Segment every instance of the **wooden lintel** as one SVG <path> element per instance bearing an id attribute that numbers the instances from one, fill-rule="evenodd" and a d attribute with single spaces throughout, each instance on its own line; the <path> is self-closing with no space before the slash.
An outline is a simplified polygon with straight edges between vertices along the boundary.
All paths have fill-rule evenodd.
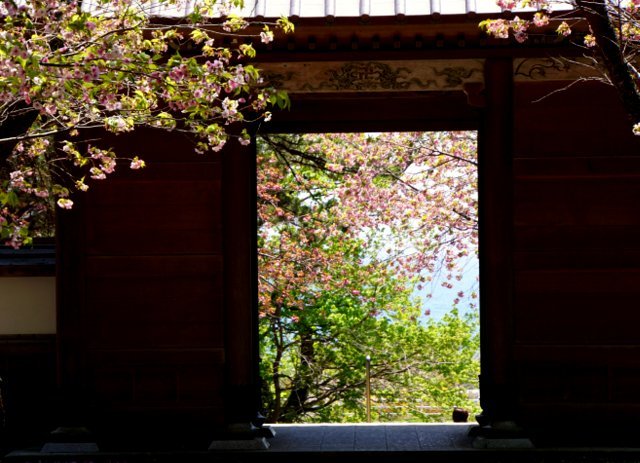
<path id="1" fill-rule="evenodd" d="M 462 90 L 465 84 L 483 82 L 483 60 L 467 60 L 445 60 L 353 61 L 265 63 L 257 65 L 272 84 L 291 93 L 377 92 L 400 91 L 439 91 Z"/>
<path id="2" fill-rule="evenodd" d="M 306 93 L 403 92 L 464 90 L 484 85 L 483 66 L 484 59 L 461 59 L 449 60 L 431 59 L 429 60 L 363 60 L 341 61 L 275 62 L 261 63 L 257 64 L 271 84 L 292 94 Z M 513 74 L 515 82 L 558 81 L 572 82 L 581 79 L 597 79 L 603 75 L 590 62 L 583 60 L 550 57 L 548 58 L 518 58 L 514 60 Z M 354 41 L 354 48 L 359 45 Z"/>

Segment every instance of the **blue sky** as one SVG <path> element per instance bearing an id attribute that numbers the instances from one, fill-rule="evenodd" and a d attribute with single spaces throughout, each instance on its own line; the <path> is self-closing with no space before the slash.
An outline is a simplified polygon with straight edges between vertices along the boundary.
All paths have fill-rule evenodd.
<path id="1" fill-rule="evenodd" d="M 462 280 L 456 283 L 454 289 L 443 288 L 440 284 L 444 281 L 444 277 L 440 278 L 436 278 L 425 288 L 421 291 L 416 291 L 415 296 L 419 298 L 423 305 L 423 311 L 427 309 L 431 311 L 430 317 L 436 320 L 440 319 L 445 314 L 451 310 L 454 304 L 458 291 L 464 291 L 465 297 L 461 299 L 457 307 L 461 314 L 471 311 L 469 304 L 474 303 L 478 305 L 478 298 L 472 299 L 470 295 L 472 291 L 479 293 L 479 284 L 478 280 L 479 268 L 479 262 L 476 255 L 465 258 L 467 259 L 460 264 L 464 269 Z M 431 291 L 432 297 L 428 299 L 425 295 Z"/>

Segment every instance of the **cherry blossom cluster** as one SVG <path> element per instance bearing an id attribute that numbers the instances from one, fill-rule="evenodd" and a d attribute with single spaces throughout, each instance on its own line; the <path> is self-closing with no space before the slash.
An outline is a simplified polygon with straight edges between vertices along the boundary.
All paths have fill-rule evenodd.
<path id="1" fill-rule="evenodd" d="M 429 290 L 436 275 L 442 275 L 443 286 L 454 289 L 461 278 L 460 262 L 477 250 L 477 174 L 475 133 L 464 133 L 345 134 L 269 137 L 260 150 L 258 160 L 260 308 L 262 316 L 281 317 L 285 308 L 294 314 L 325 293 L 339 290 L 346 291 L 374 316 L 385 311 L 382 288 L 389 288 L 388 281 L 396 281 L 396 294 L 410 288 Z M 458 291 L 457 302 L 466 297 L 465 292 Z"/>
<path id="2" fill-rule="evenodd" d="M 638 16 L 640 9 L 640 0 L 566 0 L 562 2 L 572 6 L 572 11 L 554 17 L 550 16 L 552 2 L 536 0 L 496 0 L 497 5 L 506 10 L 513 10 L 517 8 L 530 8 L 537 12 L 529 19 L 522 19 L 516 15 L 513 19 L 500 18 L 482 21 L 479 26 L 491 36 L 502 39 L 508 38 L 512 35 L 518 42 L 525 42 L 532 30 L 543 28 L 554 21 L 557 34 L 562 37 L 569 37 L 578 23 L 586 24 L 589 32 L 581 35 L 579 46 L 596 52 L 593 57 L 595 63 L 605 63 L 603 72 L 598 66 L 589 66 L 603 73 L 601 81 L 614 85 L 623 93 L 637 94 L 640 71 L 637 66 L 638 46 L 640 42 L 640 24 Z M 630 103 L 627 108 L 631 116 L 638 120 L 637 112 Z M 640 136 L 640 121 L 633 126 L 633 133 Z M 620 75 L 620 71 L 629 75 L 627 80 L 611 76 Z M 594 33 L 594 29 L 599 31 L 599 36 Z M 594 20 L 598 26 L 592 28 Z M 615 64 L 610 60 L 613 55 Z"/>
<path id="3" fill-rule="evenodd" d="M 34 223 L 45 231 L 52 222 L 51 212 L 54 206 L 54 199 L 56 195 L 64 203 L 69 191 L 51 183 L 51 172 L 40 154 L 51 150 L 50 141 L 45 138 L 33 140 L 30 144 L 21 143 L 17 144 L 11 157 L 6 164 L 5 171 L 8 175 L 0 180 L 0 236 L 5 240 L 5 244 L 17 248 L 21 246 L 23 242 L 29 238 L 29 227 Z M 21 158 L 22 162 L 18 163 L 14 162 L 16 158 Z"/>
<path id="4" fill-rule="evenodd" d="M 556 32 L 561 36 L 566 37 L 570 35 L 572 31 L 569 23 L 561 18 L 553 18 L 549 15 L 552 11 L 552 2 L 545 0 L 496 0 L 496 4 L 504 10 L 508 11 L 527 8 L 537 10 L 531 19 L 523 19 L 516 15 L 511 19 L 493 19 L 482 21 L 479 26 L 491 36 L 502 39 L 508 38 L 512 35 L 517 42 L 521 43 L 525 42 L 528 38 L 529 31 L 533 28 L 541 28 L 547 26 L 553 21 L 557 23 Z M 595 45 L 594 40 L 592 35 L 588 35 L 584 41 L 585 45 L 590 47 Z"/>
<path id="5" fill-rule="evenodd" d="M 511 11 L 515 9 L 526 8 L 537 10 L 531 19 L 522 19 L 516 15 L 513 19 L 498 19 L 481 21 L 480 26 L 490 35 L 497 38 L 508 38 L 511 34 L 519 43 L 527 40 L 529 31 L 533 29 L 548 26 L 552 21 L 556 23 L 555 29 L 559 36 L 567 37 L 572 34 L 572 25 L 561 16 L 554 18 L 550 16 L 552 9 L 552 2 L 541 0 L 496 0 L 496 4 L 505 10 Z M 637 41 L 640 37 L 637 14 L 640 8 L 640 0 L 629 0 L 617 1 L 605 0 L 604 5 L 610 20 L 614 25 L 622 49 Z M 591 33 L 584 35 L 582 44 L 588 48 L 596 47 L 597 43 L 596 37 Z M 572 6 L 576 9 L 583 8 L 589 9 L 589 1 L 582 4 L 574 0 L 566 0 L 566 3 Z M 578 22 L 579 18 L 573 21 Z"/>
<path id="6" fill-rule="evenodd" d="M 45 191 L 63 208 L 73 207 L 72 191 L 86 191 L 90 184 L 84 179 L 101 180 L 114 172 L 117 164 L 116 154 L 107 149 L 99 150 L 87 140 L 98 128 L 117 135 L 144 126 L 193 134 L 200 152 L 219 151 L 230 138 L 229 124 L 243 122 L 249 112 L 253 119 L 271 117 L 267 109 L 272 104 L 287 105 L 286 95 L 268 88 L 256 68 L 246 62 L 256 54 L 249 38 L 266 43 L 275 39 L 269 24 L 253 25 L 233 13 L 243 3 L 238 0 L 200 0 L 192 3 L 191 13 L 172 22 L 154 20 L 149 12 L 161 5 L 184 11 L 184 0 L 117 0 L 68 1 L 50 0 L 0 0 L 0 145 L 12 151 L 8 172 L 15 172 L 14 178 L 2 178 L 1 210 L 5 210 L 0 228 L 0 236 L 16 246 L 27 240 L 29 224 L 38 204 L 33 197 Z M 35 156 L 41 166 L 49 166 L 50 175 L 30 177 Z M 131 153 L 120 153 L 134 170 L 144 167 L 144 162 Z M 290 32 L 292 25 L 284 19 L 271 26 Z M 247 132 L 234 136 L 244 144 L 249 140 Z M 50 139 L 53 145 L 43 149 L 41 139 Z M 18 212 L 29 208 L 30 202 L 35 206 L 29 215 Z M 46 177 L 49 183 L 39 185 L 38 180 Z M 242 33 L 242 41 L 232 38 Z M 28 127 L 16 132 L 12 127 Z M 20 195 L 20 202 L 11 198 Z"/>

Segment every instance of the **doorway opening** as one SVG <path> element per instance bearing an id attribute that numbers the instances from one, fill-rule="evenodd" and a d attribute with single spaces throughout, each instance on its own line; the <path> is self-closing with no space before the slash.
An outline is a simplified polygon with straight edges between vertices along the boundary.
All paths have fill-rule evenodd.
<path id="1" fill-rule="evenodd" d="M 263 410 L 269 422 L 295 423 L 380 422 L 439 422 L 462 421 L 479 411 L 477 382 L 479 373 L 477 131 L 456 132 L 362 132 L 319 134 L 267 134 L 258 139 L 257 176 L 258 182 L 258 248 L 260 364 Z"/>

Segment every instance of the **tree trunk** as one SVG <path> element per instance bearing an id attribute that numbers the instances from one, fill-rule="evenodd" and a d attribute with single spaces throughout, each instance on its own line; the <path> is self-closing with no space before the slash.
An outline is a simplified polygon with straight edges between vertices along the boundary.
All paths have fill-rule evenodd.
<path id="1" fill-rule="evenodd" d="M 606 8 L 605 0 L 576 0 L 576 5 L 583 11 L 596 39 L 599 50 L 599 60 L 603 65 L 611 82 L 618 92 L 625 109 L 635 124 L 640 121 L 640 93 L 634 77 L 631 72 L 621 49 L 619 40 Z"/>
<path id="2" fill-rule="evenodd" d="M 282 408 L 282 415 L 283 421 L 292 422 L 305 412 L 305 406 L 309 396 L 309 387 L 312 381 L 312 374 L 313 376 L 312 366 L 314 362 L 314 340 L 311 331 L 307 330 L 300 330 L 300 366 L 296 374 L 291 392 L 285 404 Z"/>

